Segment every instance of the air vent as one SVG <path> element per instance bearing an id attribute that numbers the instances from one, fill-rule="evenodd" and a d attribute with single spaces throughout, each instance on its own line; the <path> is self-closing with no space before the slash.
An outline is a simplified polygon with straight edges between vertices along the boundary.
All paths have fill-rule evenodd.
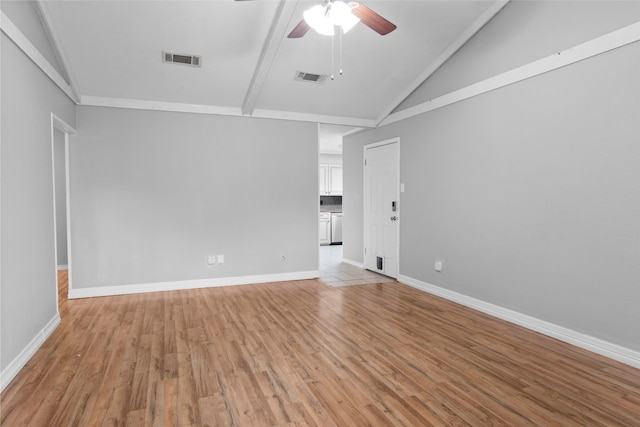
<path id="1" fill-rule="evenodd" d="M 322 83 L 326 80 L 328 76 L 326 75 L 317 74 L 309 73 L 298 71 L 294 79 L 300 81 L 304 81 L 318 83 Z"/>
<path id="2" fill-rule="evenodd" d="M 200 67 L 201 63 L 201 57 L 193 55 L 173 54 L 171 53 L 163 52 L 163 62 L 170 63 L 174 63 L 188 65 L 198 67 Z"/>

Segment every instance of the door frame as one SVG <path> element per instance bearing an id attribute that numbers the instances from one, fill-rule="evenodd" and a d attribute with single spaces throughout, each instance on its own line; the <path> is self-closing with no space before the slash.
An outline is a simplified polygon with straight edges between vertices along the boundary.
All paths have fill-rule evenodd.
<path id="1" fill-rule="evenodd" d="M 70 178 L 69 155 L 69 136 L 77 132 L 75 129 L 53 113 L 51 113 L 51 145 L 52 167 L 53 205 L 54 258 L 55 284 L 56 310 L 59 311 L 58 285 L 59 287 L 58 275 L 57 238 L 58 240 L 56 210 L 56 181 L 55 142 L 55 130 L 63 131 L 64 137 L 65 197 L 66 209 L 66 218 L 67 260 L 68 282 L 68 290 L 72 289 L 72 266 L 70 204 Z"/>
<path id="2" fill-rule="evenodd" d="M 396 274 L 395 279 L 400 276 L 400 242 L 401 212 L 402 208 L 400 187 L 401 177 L 400 179 L 401 171 L 400 167 L 401 163 L 400 137 L 395 137 L 384 140 L 364 145 L 362 162 L 363 168 L 362 176 L 363 182 L 363 215 L 362 219 L 363 245 L 362 249 L 363 261 L 363 269 L 366 269 L 365 261 L 366 257 L 365 251 L 366 245 L 366 240 L 365 236 L 366 228 L 364 207 L 364 197 L 366 193 L 366 189 L 367 183 L 365 177 L 366 172 L 364 163 L 366 158 L 366 153 L 368 149 L 370 149 L 382 146 L 395 144 L 397 153 L 397 172 L 398 170 L 396 186 L 398 196 L 397 213 L 398 218 L 397 225 L 397 230 L 395 246 L 395 255 L 397 263 Z"/>

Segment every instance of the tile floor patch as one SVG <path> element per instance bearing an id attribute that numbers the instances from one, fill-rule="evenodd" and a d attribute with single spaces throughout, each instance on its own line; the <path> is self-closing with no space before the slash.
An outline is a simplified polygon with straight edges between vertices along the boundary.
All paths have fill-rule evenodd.
<path id="1" fill-rule="evenodd" d="M 320 258 L 319 275 L 322 282 L 333 287 L 350 286 L 366 284 L 385 283 L 393 280 L 392 278 L 342 262 L 342 245 L 332 245 L 330 246 L 320 246 Z"/>

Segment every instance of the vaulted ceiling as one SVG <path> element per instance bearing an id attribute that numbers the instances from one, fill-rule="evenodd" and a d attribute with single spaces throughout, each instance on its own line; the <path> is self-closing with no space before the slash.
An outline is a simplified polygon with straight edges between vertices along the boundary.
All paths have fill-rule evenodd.
<path id="1" fill-rule="evenodd" d="M 462 0 L 427 1 L 409 0 L 370 0 L 362 3 L 397 25 L 397 29 L 384 37 L 360 23 L 339 40 L 310 31 L 302 38 L 292 40 L 286 36 L 302 18 L 303 11 L 322 1 L 259 0 L 245 1 L 224 0 L 120 1 L 73 1 L 50 0 L 38 2 L 57 45 L 81 104 L 122 106 L 262 117 L 277 117 L 339 125 L 370 127 L 380 122 L 445 60 L 497 12 L 496 1 Z M 162 52 L 197 55 L 203 59 L 200 67 L 162 63 Z M 299 71 L 336 76 L 321 83 L 294 80 Z M 338 75 L 340 64 L 344 74 Z"/>

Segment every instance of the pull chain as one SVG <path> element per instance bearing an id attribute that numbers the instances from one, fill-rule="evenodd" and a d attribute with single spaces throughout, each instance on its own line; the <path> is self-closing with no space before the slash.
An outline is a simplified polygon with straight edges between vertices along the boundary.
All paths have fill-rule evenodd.
<path id="1" fill-rule="evenodd" d="M 340 27 L 339 46 L 339 74 L 341 75 L 343 74 L 342 65 L 342 43 L 343 29 L 341 25 Z"/>
<path id="2" fill-rule="evenodd" d="M 333 75 L 334 67 L 334 35 L 332 35 L 331 38 L 331 77 L 330 75 L 331 80 L 334 80 L 334 73 Z"/>
<path id="3" fill-rule="evenodd" d="M 342 64 L 343 50 L 343 30 L 342 26 L 339 26 L 339 38 L 338 42 L 339 46 L 339 75 L 343 74 Z M 335 62 L 335 51 L 334 34 L 331 37 L 331 74 L 330 76 L 331 80 L 335 80 L 334 76 Z"/>

